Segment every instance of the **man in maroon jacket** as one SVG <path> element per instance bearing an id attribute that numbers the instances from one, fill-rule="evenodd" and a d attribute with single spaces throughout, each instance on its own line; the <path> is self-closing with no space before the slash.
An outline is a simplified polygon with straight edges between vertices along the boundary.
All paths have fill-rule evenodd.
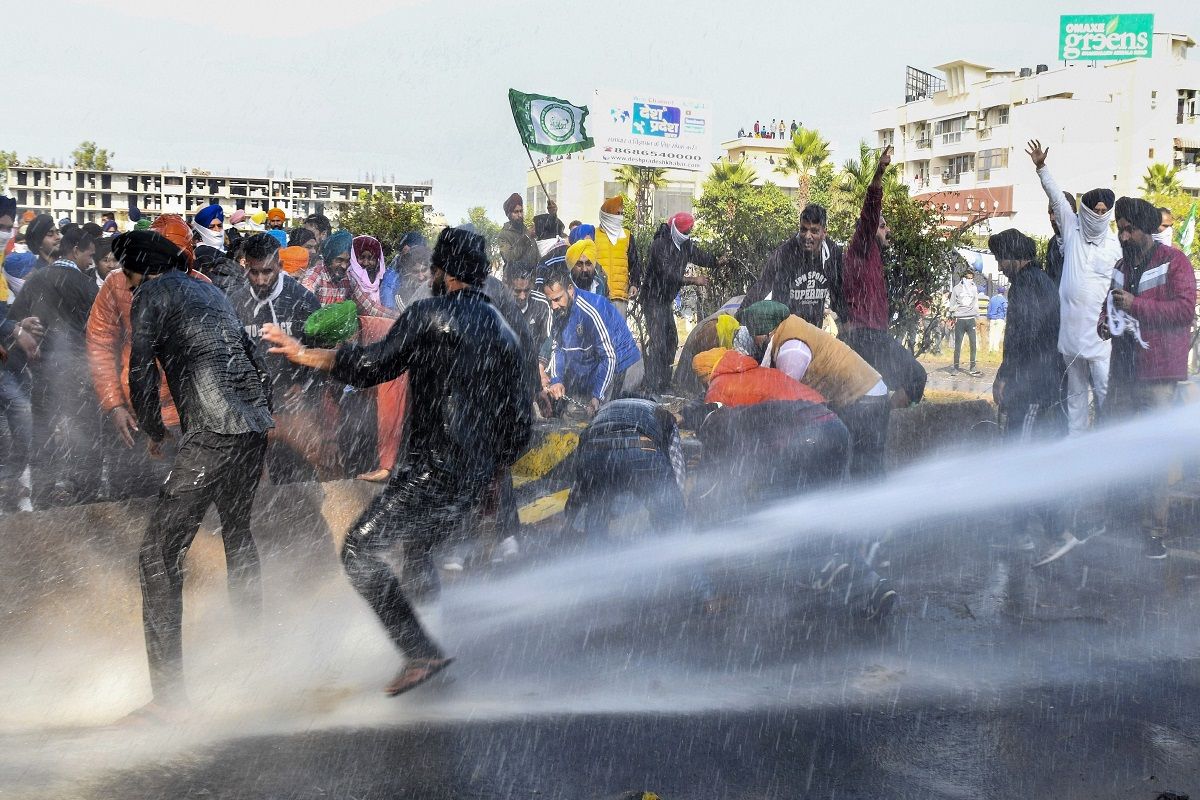
<path id="1" fill-rule="evenodd" d="M 889 332 L 890 316 L 887 285 L 884 273 L 883 253 L 890 243 L 890 232 L 882 215 L 883 179 L 892 157 L 891 146 L 882 150 L 872 181 L 867 190 L 862 210 L 851 239 L 843 255 L 842 291 L 843 295 L 839 324 L 840 337 L 881 375 L 892 395 L 893 407 L 902 407 L 922 399 L 927 378 L 924 368 Z"/>
<path id="2" fill-rule="evenodd" d="M 1115 216 L 1123 256 L 1114 266 L 1110 317 L 1108 300 L 1100 311 L 1099 336 L 1113 340 L 1108 393 L 1103 412 L 1106 419 L 1117 420 L 1167 407 L 1174 402 L 1178 383 L 1187 379 L 1188 355 L 1197 288 L 1195 274 L 1185 253 L 1155 241 L 1161 217 L 1159 210 L 1145 200 L 1123 197 L 1115 203 Z M 1152 491 L 1145 492 L 1140 506 L 1142 531 L 1146 535 L 1145 556 L 1156 559 L 1166 558 L 1167 552 L 1161 540 L 1167 517 L 1167 488 L 1165 475 L 1157 477 Z"/>

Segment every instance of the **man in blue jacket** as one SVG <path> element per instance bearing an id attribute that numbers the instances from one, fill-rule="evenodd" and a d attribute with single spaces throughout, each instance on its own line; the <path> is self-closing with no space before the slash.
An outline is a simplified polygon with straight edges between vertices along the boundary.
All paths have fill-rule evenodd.
<path id="1" fill-rule="evenodd" d="M 624 318 L 609 300 L 576 287 L 564 264 L 550 271 L 542 289 L 554 316 L 552 328 L 553 346 L 549 365 L 550 381 L 547 394 L 551 400 L 558 401 L 568 397 L 587 407 L 589 417 L 594 416 L 602 404 L 616 396 L 626 385 L 626 372 L 641 361 L 641 357 Z"/>

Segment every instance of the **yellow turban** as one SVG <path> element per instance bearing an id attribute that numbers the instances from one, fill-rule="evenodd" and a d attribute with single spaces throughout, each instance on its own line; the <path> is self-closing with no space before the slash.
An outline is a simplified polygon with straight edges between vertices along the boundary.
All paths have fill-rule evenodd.
<path id="1" fill-rule="evenodd" d="M 250 215 L 251 221 L 260 226 L 264 223 L 267 217 L 267 213 L 260 210 Z"/>
<path id="2" fill-rule="evenodd" d="M 721 359 L 729 350 L 729 348 L 721 347 L 717 347 L 700 353 L 695 356 L 692 361 L 692 367 L 695 374 L 705 382 L 709 381 L 712 373 Z"/>
<path id="3" fill-rule="evenodd" d="M 587 256 L 592 263 L 596 263 L 596 246 L 594 241 L 590 239 L 582 239 L 569 247 L 565 255 L 565 259 L 568 269 L 572 269 L 582 256 Z"/>
<path id="4" fill-rule="evenodd" d="M 732 349 L 734 336 L 741 325 L 736 318 L 727 314 L 722 314 L 717 318 L 716 329 L 718 338 L 719 346 L 728 349 Z"/>
<path id="5" fill-rule="evenodd" d="M 602 205 L 600 210 L 606 213 L 619 215 L 623 213 L 623 206 L 624 198 L 620 195 L 606 199 Z"/>

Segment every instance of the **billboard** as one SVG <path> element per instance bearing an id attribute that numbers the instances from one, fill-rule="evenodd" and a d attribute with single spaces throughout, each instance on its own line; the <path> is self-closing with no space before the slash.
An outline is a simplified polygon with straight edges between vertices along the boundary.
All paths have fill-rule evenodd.
<path id="1" fill-rule="evenodd" d="M 1132 58 L 1149 58 L 1152 54 L 1153 14 L 1122 14 L 1118 15 L 1064 15 L 1060 17 L 1059 39 L 1060 43 L 1059 58 L 1064 61 L 1087 61 L 1116 60 Z"/>
<path id="2" fill-rule="evenodd" d="M 707 171 L 713 158 L 712 147 L 712 108 L 709 102 L 682 98 L 596 89 L 589 120 L 595 146 L 585 154 L 588 159 L 605 163 L 699 171 Z"/>

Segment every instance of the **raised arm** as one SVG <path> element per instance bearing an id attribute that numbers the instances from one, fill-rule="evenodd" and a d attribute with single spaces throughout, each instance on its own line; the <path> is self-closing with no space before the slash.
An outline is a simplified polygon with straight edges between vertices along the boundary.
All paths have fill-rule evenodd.
<path id="1" fill-rule="evenodd" d="M 883 180 L 892 158 L 892 146 L 887 146 L 881 153 L 872 180 L 867 189 L 860 215 L 849 245 L 850 250 L 859 255 L 864 255 L 869 252 L 872 245 L 875 241 L 882 214 L 883 188 Z"/>
<path id="2" fill-rule="evenodd" d="M 1047 197 L 1057 219 L 1060 231 L 1074 230 L 1078 226 L 1076 213 L 1067 202 L 1063 191 L 1054 179 L 1045 163 L 1050 147 L 1043 148 L 1039 140 L 1030 140 L 1027 145 L 1026 153 L 1030 156 Z"/>

